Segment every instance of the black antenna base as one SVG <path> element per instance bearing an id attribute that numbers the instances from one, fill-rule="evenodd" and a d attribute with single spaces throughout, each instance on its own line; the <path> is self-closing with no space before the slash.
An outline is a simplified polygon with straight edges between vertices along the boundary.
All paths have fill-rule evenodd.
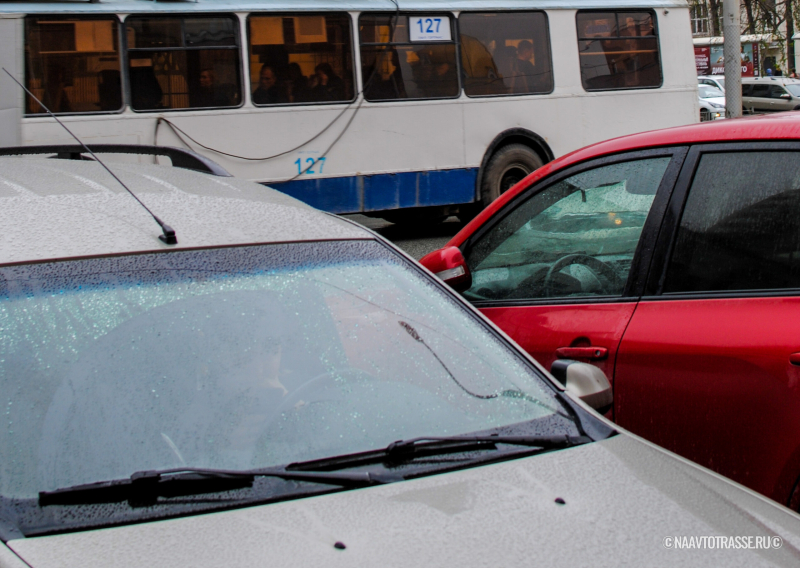
<path id="1" fill-rule="evenodd" d="M 159 239 L 163 242 L 168 245 L 174 245 L 179 244 L 174 230 L 169 226 L 165 224 L 162 224 L 163 235 L 159 235 Z"/>

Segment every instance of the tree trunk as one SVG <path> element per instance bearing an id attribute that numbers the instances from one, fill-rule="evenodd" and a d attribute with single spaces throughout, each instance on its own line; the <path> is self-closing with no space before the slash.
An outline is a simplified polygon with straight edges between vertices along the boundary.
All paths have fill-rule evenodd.
<path id="1" fill-rule="evenodd" d="M 720 8 L 721 10 L 720 0 L 709 0 L 710 14 L 712 36 L 717 37 L 722 36 L 722 31 L 719 24 L 720 16 Z"/>
<path id="2" fill-rule="evenodd" d="M 752 0 L 743 0 L 745 8 L 747 20 L 747 26 L 748 34 L 755 35 L 756 33 L 755 21 L 753 15 Z"/>

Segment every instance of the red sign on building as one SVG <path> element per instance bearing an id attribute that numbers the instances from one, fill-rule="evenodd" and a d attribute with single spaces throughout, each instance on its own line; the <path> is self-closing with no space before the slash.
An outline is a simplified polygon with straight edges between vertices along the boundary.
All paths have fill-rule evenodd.
<path id="1" fill-rule="evenodd" d="M 714 45 L 712 46 L 695 46 L 695 62 L 698 75 L 724 75 L 724 49 L 722 45 Z M 759 75 L 758 58 L 758 43 L 743 43 L 741 52 L 742 76 L 751 77 Z"/>

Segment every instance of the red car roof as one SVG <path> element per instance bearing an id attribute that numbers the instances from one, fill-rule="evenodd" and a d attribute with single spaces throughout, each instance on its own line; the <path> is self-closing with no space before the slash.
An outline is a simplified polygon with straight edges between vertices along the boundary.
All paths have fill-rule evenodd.
<path id="1" fill-rule="evenodd" d="M 765 116 L 757 116 L 713 121 L 646 132 L 620 137 L 590 145 L 563 156 L 534 171 L 502 195 L 449 241 L 447 246 L 459 246 L 492 215 L 507 202 L 535 182 L 561 169 L 586 160 L 626 151 L 664 146 L 682 145 L 726 141 L 777 140 L 800 139 L 800 112 L 783 112 Z"/>

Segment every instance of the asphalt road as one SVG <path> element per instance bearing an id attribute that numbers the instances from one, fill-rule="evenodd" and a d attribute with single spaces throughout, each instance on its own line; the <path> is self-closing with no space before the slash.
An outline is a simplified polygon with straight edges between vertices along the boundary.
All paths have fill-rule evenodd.
<path id="1" fill-rule="evenodd" d="M 376 231 L 397 245 L 418 260 L 426 254 L 443 246 L 465 225 L 455 217 L 450 217 L 442 223 L 420 226 L 414 226 L 394 224 L 379 218 L 373 218 L 357 214 L 353 214 L 346 217 Z"/>

